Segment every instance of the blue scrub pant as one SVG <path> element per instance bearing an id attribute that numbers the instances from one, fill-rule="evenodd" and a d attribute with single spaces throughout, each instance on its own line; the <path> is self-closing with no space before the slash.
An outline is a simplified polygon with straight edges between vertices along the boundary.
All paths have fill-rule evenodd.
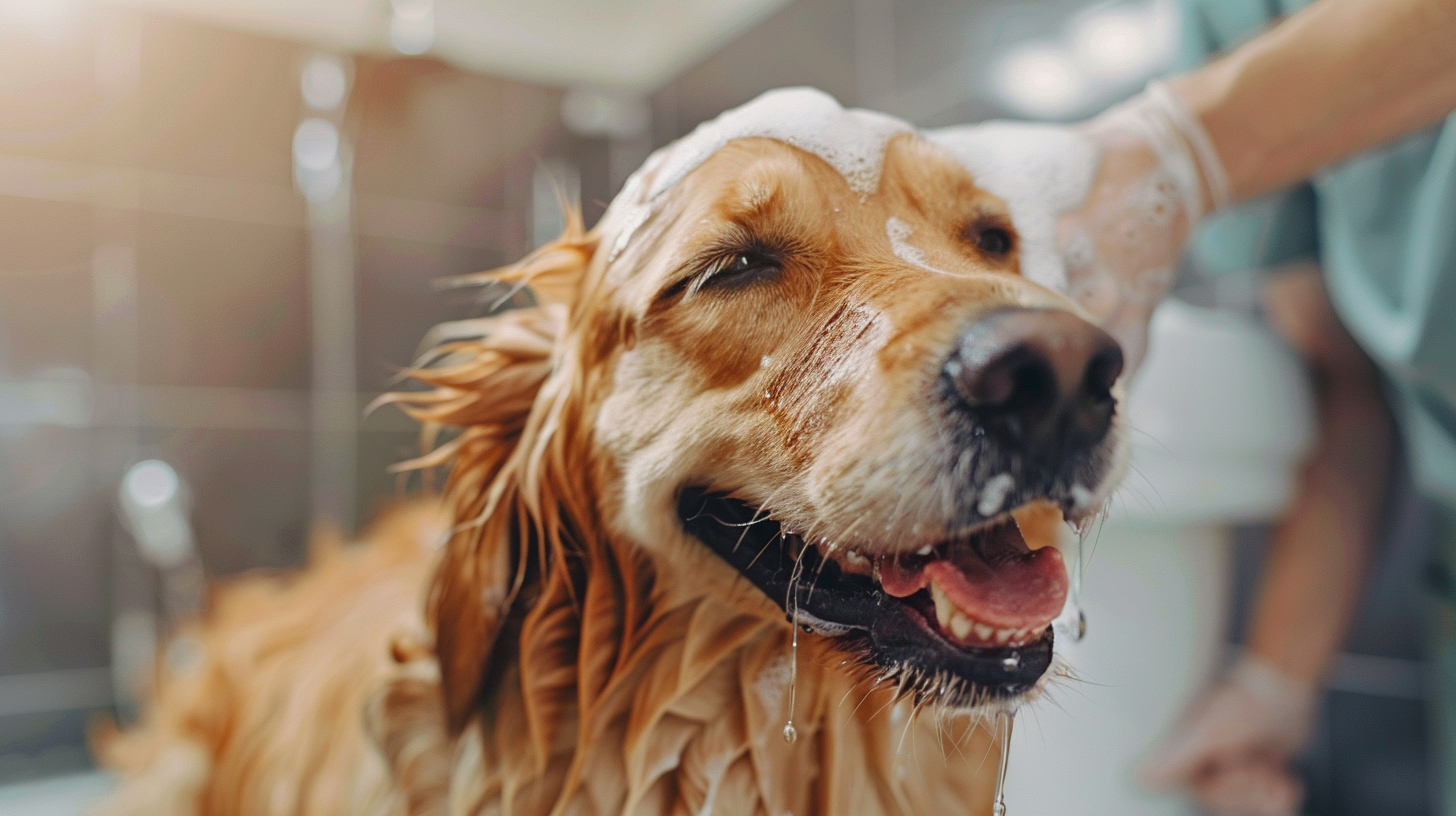
<path id="1" fill-rule="evenodd" d="M 1433 686 L 1431 690 L 1431 743 L 1435 756 L 1434 769 L 1439 777 L 1434 812 L 1440 816 L 1456 816 L 1456 580 L 1456 511 L 1447 510 L 1437 514 L 1437 552 L 1439 563 L 1433 571 L 1435 578 L 1435 624 L 1432 628 L 1432 656 Z"/>

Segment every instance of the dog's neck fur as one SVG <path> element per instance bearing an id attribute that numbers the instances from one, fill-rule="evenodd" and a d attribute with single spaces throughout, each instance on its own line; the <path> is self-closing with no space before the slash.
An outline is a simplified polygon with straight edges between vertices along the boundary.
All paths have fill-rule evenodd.
<path id="1" fill-rule="evenodd" d="M 631 588 L 619 576 L 632 572 L 630 550 L 610 548 L 611 555 L 592 567 L 580 598 L 561 589 L 545 591 L 536 599 L 514 643 L 503 642 L 495 658 L 504 667 L 487 697 L 452 745 L 448 785 L 436 789 L 450 800 L 449 813 L 584 814 L 908 814 L 982 812 L 989 804 L 988 772 L 996 765 L 991 742 L 968 718 L 948 720 L 932 709 L 916 712 L 909 701 L 895 702 L 895 686 L 856 680 L 819 638 L 801 638 L 795 722 L 799 738 L 791 745 L 783 739 L 792 655 L 788 626 L 741 612 L 707 598 L 669 608 L 630 609 Z M 411 721 L 400 707 L 387 716 L 401 722 Z"/>

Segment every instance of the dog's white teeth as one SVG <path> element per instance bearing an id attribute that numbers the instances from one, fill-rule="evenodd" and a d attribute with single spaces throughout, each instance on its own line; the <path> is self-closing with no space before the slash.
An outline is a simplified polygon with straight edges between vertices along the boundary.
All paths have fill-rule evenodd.
<path id="1" fill-rule="evenodd" d="M 949 624 L 950 630 L 955 637 L 960 640 L 966 640 L 973 629 L 973 625 L 969 618 L 958 612 L 952 615 Z"/>
<path id="2" fill-rule="evenodd" d="M 997 631 L 997 639 L 998 643 L 1005 643 L 1012 646 L 1022 646 L 1035 640 L 1042 630 L 1034 626 L 1016 630 L 1003 630 L 1009 635 L 1003 642 L 1002 638 L 1002 631 Z"/>
<path id="3" fill-rule="evenodd" d="M 874 576 L 875 580 L 878 580 L 878 564 L 871 558 L 856 550 L 840 548 L 835 552 L 834 556 L 842 569 L 851 574 L 866 575 Z"/>
<path id="4" fill-rule="evenodd" d="M 948 630 L 951 618 L 959 613 L 939 585 L 933 581 L 929 584 L 938 622 L 942 628 Z"/>
<path id="5" fill-rule="evenodd" d="M 937 620 L 942 631 L 952 636 L 957 641 L 965 642 L 974 635 L 975 641 L 984 644 L 994 644 L 1000 646 L 1020 646 L 1032 641 L 1040 631 L 1037 627 L 1018 629 L 1008 628 L 1000 629 L 975 621 L 957 608 L 938 584 L 933 581 L 929 585 Z"/>
<path id="6" fill-rule="evenodd" d="M 951 634 L 958 640 L 964 640 L 968 638 L 974 627 L 972 620 L 957 609 L 944 592 L 936 583 L 931 582 L 930 587 L 938 622 L 942 630 Z"/>

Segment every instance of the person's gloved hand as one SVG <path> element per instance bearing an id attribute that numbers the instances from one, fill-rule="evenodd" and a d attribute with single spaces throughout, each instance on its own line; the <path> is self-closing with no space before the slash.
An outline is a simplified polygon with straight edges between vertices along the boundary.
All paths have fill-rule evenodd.
<path id="1" fill-rule="evenodd" d="M 1228 181 L 1214 147 L 1194 115 L 1164 85 L 1155 82 L 1139 95 L 1074 128 L 1098 147 L 1098 161 L 1085 202 L 1058 218 L 1057 236 L 1071 295 L 1121 342 L 1131 372 L 1143 357 L 1150 314 L 1172 284 L 1184 243 L 1201 216 L 1230 202 Z"/>
<path id="2" fill-rule="evenodd" d="M 1297 812 L 1303 797 L 1302 785 L 1292 773 L 1288 764 L 1309 737 L 1317 697 L 1315 688 L 1287 677 L 1261 659 L 1246 655 L 1225 681 L 1213 688 L 1191 707 L 1189 715 L 1174 733 L 1154 749 L 1142 772 L 1146 783 L 1156 787 L 1189 789 L 1214 816 L 1290 816 Z"/>

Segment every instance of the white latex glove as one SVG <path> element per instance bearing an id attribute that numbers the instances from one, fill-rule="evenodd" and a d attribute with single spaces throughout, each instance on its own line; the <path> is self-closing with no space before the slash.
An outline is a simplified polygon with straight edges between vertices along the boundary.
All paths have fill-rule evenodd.
<path id="1" fill-rule="evenodd" d="M 1056 229 L 1071 294 L 1122 344 L 1131 372 L 1144 355 L 1148 322 L 1152 311 L 1171 286 L 1184 243 L 1202 216 L 1230 202 L 1229 183 L 1216 152 L 1200 123 L 1165 85 L 1154 82 L 1142 93 L 1074 129 L 1095 144 L 1100 153 L 1086 201 L 1061 216 Z"/>
<path id="2" fill-rule="evenodd" d="M 1290 816 L 1297 812 L 1303 798 L 1302 785 L 1290 770 L 1290 761 L 1306 743 L 1312 723 L 1317 695 L 1314 687 L 1294 681 L 1258 657 L 1245 656 L 1225 681 L 1200 697 L 1178 729 L 1156 748 L 1142 770 L 1145 782 L 1156 787 L 1189 789 L 1214 816 Z"/>

